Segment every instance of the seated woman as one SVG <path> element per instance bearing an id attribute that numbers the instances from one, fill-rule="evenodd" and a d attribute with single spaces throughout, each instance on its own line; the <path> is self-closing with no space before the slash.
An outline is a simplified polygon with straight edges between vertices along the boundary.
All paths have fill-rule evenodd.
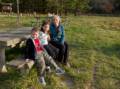
<path id="1" fill-rule="evenodd" d="M 54 18 L 53 19 L 50 25 L 50 35 L 51 39 L 50 43 L 54 46 L 59 49 L 58 58 L 57 58 L 59 62 L 60 62 L 66 65 L 67 63 L 68 65 L 68 55 L 69 51 L 68 50 L 68 45 L 66 41 L 65 43 L 65 38 L 64 29 L 61 23 L 60 22 L 60 17 L 56 15 L 52 17 Z"/>
<path id="2" fill-rule="evenodd" d="M 43 21 L 40 32 L 39 36 L 41 41 L 41 43 L 50 56 L 52 56 L 55 60 L 56 58 L 56 53 L 58 53 L 57 50 L 58 52 L 57 48 L 56 48 L 49 43 L 50 39 L 49 31 L 50 27 L 50 23 L 47 19 L 46 21 Z"/>

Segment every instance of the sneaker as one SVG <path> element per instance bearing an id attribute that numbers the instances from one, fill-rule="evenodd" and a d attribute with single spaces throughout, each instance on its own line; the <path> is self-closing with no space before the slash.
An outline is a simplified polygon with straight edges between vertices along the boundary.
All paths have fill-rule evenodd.
<path id="1" fill-rule="evenodd" d="M 51 70 L 50 66 L 47 66 L 46 69 L 46 71 L 50 73 L 51 71 Z"/>
<path id="2" fill-rule="evenodd" d="M 46 84 L 44 77 L 40 77 L 39 82 L 43 85 L 45 86 Z"/>
<path id="3" fill-rule="evenodd" d="M 65 71 L 60 68 L 58 68 L 57 70 L 56 68 L 56 73 L 57 75 L 61 75 L 65 73 Z"/>

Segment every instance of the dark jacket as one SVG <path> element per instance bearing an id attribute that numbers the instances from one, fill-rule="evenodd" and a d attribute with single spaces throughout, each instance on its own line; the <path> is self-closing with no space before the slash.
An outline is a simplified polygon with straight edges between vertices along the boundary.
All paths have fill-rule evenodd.
<path id="1" fill-rule="evenodd" d="M 25 54 L 25 59 L 28 59 L 35 60 L 36 51 L 35 50 L 34 44 L 31 38 L 30 38 L 26 41 Z"/>

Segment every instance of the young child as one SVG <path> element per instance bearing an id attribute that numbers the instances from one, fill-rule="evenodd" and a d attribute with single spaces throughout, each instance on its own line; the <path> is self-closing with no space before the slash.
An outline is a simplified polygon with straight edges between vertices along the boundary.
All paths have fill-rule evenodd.
<path id="1" fill-rule="evenodd" d="M 47 42 L 51 41 L 50 40 L 49 30 L 50 26 L 50 22 L 48 21 L 43 21 L 43 23 L 41 27 L 40 33 L 40 37 L 41 43 L 50 56 L 53 56 L 51 57 L 55 58 L 57 53 L 57 49 Z"/>
<path id="2" fill-rule="evenodd" d="M 62 74 L 65 72 L 59 67 L 58 66 L 54 61 L 51 56 L 49 56 L 41 44 L 39 37 L 39 28 L 35 27 L 36 28 L 33 28 L 31 32 L 31 36 L 26 42 L 26 58 L 25 56 L 26 60 L 27 60 L 31 59 L 35 61 L 35 66 L 36 64 L 37 71 L 39 78 L 40 83 L 44 85 L 46 85 L 46 83 L 44 79 L 45 72 L 46 68 L 46 63 L 45 65 L 46 61 L 47 61 L 51 63 L 55 68 L 56 70 L 56 74 Z"/>

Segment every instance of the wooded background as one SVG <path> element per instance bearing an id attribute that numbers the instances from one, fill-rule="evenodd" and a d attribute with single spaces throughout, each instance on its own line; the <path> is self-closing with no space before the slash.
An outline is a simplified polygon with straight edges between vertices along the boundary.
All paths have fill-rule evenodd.
<path id="1" fill-rule="evenodd" d="M 109 14 L 114 13 L 119 13 L 120 11 L 120 0 L 19 0 L 20 12 L 23 13 L 23 12 L 26 13 L 31 13 L 35 12 L 44 13 L 49 13 L 47 12 L 58 14 L 66 14 L 66 15 L 70 13 L 73 13 L 75 15 L 79 15 L 83 13 L 111 13 Z M 0 0 L 0 3 L 13 3 L 13 12 L 16 12 L 16 0 Z"/>

